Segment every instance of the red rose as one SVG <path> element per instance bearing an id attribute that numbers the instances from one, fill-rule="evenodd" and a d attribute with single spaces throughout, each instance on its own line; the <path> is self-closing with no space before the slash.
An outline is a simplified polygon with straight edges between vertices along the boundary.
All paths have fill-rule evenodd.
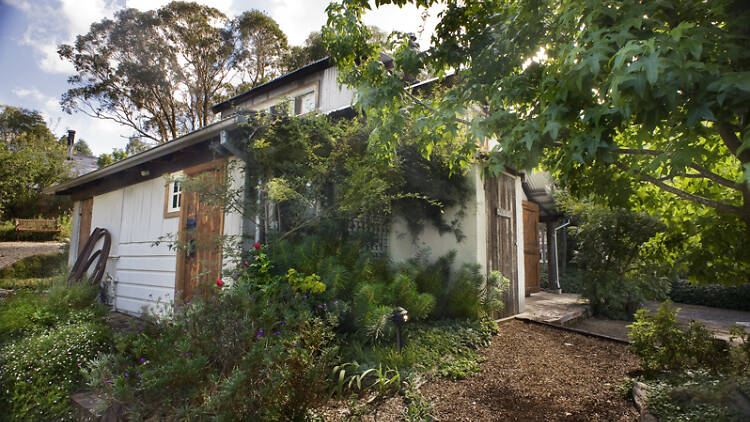
<path id="1" fill-rule="evenodd" d="M 217 286 L 222 287 L 224 284 L 223 280 L 221 279 L 217 279 L 216 284 Z"/>
<path id="2" fill-rule="evenodd" d="M 258 242 L 255 242 L 254 245 L 255 250 L 260 250 L 261 246 L 262 245 Z"/>

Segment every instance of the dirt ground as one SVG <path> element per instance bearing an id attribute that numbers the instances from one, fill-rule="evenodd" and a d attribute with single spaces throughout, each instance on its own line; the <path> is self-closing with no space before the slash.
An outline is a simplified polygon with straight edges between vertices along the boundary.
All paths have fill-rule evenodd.
<path id="1" fill-rule="evenodd" d="M 51 254 L 61 251 L 64 243 L 56 242 L 0 242 L 0 269 L 10 265 L 19 260 L 28 256 L 40 254 Z"/>
<path id="2" fill-rule="evenodd" d="M 492 341 L 492 345 L 480 353 L 487 359 L 482 364 L 482 372 L 463 380 L 440 379 L 424 384 L 420 390 L 432 403 L 439 421 L 631 421 L 637 419 L 638 414 L 633 404 L 619 396 L 618 387 L 624 377 L 638 369 L 640 363 L 622 344 L 516 320 L 500 323 L 500 332 Z M 402 420 L 403 399 L 399 397 L 388 400 L 379 407 L 377 414 L 370 413 L 362 419 L 368 421 L 391 421 Z M 339 409 L 338 416 L 331 419 L 343 420 L 347 410 Z"/>

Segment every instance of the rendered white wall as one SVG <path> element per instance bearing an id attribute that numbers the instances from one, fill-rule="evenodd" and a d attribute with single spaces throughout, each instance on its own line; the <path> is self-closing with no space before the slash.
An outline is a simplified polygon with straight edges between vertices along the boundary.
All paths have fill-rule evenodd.
<path id="1" fill-rule="evenodd" d="M 389 252 L 391 259 L 395 262 L 402 262 L 414 257 L 418 253 L 423 250 L 429 250 L 429 259 L 434 260 L 448 253 L 452 250 L 456 250 L 456 258 L 453 265 L 453 270 L 457 270 L 463 263 L 473 263 L 480 264 L 484 272 L 486 268 L 486 217 L 484 193 L 479 167 L 474 167 L 468 172 L 469 184 L 475 190 L 470 195 L 460 222 L 460 227 L 465 237 L 459 243 L 453 232 L 440 233 L 433 225 L 428 222 L 424 225 L 424 230 L 415 238 L 409 230 L 404 219 L 400 216 L 394 215 L 392 219 L 389 240 Z M 460 206 L 445 210 L 444 220 L 452 221 L 460 210 Z"/>
<path id="2" fill-rule="evenodd" d="M 470 196 L 469 201 L 466 205 L 465 214 L 461 221 L 461 228 L 465 237 L 461 242 L 457 242 L 453 232 L 440 234 L 434 226 L 426 224 L 422 233 L 415 239 L 409 231 L 404 219 L 398 216 L 393 217 L 389 239 L 389 251 L 391 259 L 395 262 L 402 262 L 414 257 L 420 250 L 429 249 L 431 261 L 453 250 L 457 252 L 453 270 L 457 270 L 463 263 L 476 263 L 482 267 L 482 271 L 486 273 L 487 263 L 487 220 L 484 188 L 480 167 L 474 166 L 467 175 L 474 190 Z M 519 312 L 523 312 L 525 305 L 525 276 L 523 242 L 523 215 L 522 202 L 526 197 L 523 191 L 520 177 L 510 176 L 515 178 L 516 214 L 516 230 L 517 236 L 515 242 L 517 254 L 518 294 Z M 448 222 L 453 219 L 458 211 L 458 207 L 446 210 L 445 218 Z"/>
<path id="3" fill-rule="evenodd" d="M 516 177 L 515 182 L 516 214 L 516 231 L 517 235 L 516 239 L 518 272 L 518 306 L 519 312 L 523 312 L 525 308 L 525 270 L 524 247 L 524 235 L 523 214 L 522 201 L 527 199 L 522 187 L 522 182 L 520 177 Z"/>

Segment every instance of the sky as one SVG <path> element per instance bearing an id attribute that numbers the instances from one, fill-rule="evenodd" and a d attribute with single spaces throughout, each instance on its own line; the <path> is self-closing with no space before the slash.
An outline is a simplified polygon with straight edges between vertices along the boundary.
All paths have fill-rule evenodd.
<path id="1" fill-rule="evenodd" d="M 80 113 L 68 114 L 62 111 L 59 103 L 62 95 L 68 88 L 67 78 L 73 74 L 73 65 L 60 59 L 56 53 L 58 45 L 72 43 L 77 35 L 85 34 L 92 23 L 114 15 L 116 11 L 130 7 L 148 11 L 167 4 L 167 0 L 0 0 L 0 104 L 26 108 L 41 112 L 53 133 L 59 137 L 72 128 L 77 132 L 76 138 L 85 140 L 96 155 L 123 147 L 132 131 L 125 127 L 109 121 L 93 118 Z M 215 0 L 197 2 L 215 7 L 231 17 L 252 9 L 262 10 L 275 19 L 288 38 L 290 45 L 302 45 L 310 32 L 320 29 L 327 22 L 325 10 L 330 0 Z M 423 10 L 410 6 L 402 8 L 387 6 L 368 13 L 364 19 L 366 24 L 375 25 L 386 31 L 397 30 L 416 33 L 424 23 L 424 29 L 419 40 L 421 46 L 426 48 L 438 18 L 439 8 L 430 8 L 426 22 L 422 18 Z"/>

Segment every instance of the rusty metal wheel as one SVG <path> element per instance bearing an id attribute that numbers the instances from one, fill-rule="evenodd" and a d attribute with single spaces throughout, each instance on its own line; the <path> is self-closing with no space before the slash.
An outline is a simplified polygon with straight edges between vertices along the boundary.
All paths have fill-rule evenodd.
<path id="1" fill-rule="evenodd" d="M 71 271 L 68 281 L 69 286 L 74 282 L 80 281 L 84 276 L 94 261 L 97 260 L 94 270 L 91 276 L 88 280 L 90 284 L 96 285 L 100 283 L 105 271 L 107 261 L 111 246 L 111 235 L 106 229 L 96 227 L 89 237 L 83 249 L 79 255 Z M 100 250 L 94 251 L 95 246 L 102 237 L 104 241 Z"/>

